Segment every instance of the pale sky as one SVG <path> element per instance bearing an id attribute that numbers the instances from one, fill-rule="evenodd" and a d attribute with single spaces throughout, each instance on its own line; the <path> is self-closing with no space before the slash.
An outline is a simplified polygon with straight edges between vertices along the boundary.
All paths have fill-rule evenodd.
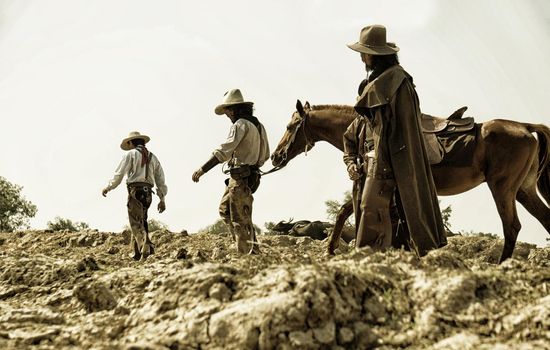
<path id="1" fill-rule="evenodd" d="M 24 187 L 23 194 L 39 208 L 30 226 L 41 229 L 56 216 L 85 222 L 102 231 L 119 231 L 127 222 L 125 185 L 121 185 L 104 198 L 100 195 L 122 157 L 120 141 L 135 129 L 152 137 L 147 147 L 158 156 L 165 170 L 168 188 L 166 213 L 156 213 L 156 197 L 149 216 L 168 224 L 172 231 L 188 230 L 193 232 L 215 222 L 224 185 L 220 165 L 202 177 L 198 184 L 191 182 L 191 174 L 209 158 L 213 149 L 226 139 L 230 125 L 228 118 L 212 113 L 227 89 L 240 88 L 246 100 L 254 100 L 256 113 L 267 129 L 272 151 L 280 140 L 298 98 L 313 104 L 354 104 L 358 84 L 366 75 L 359 54 L 345 47 L 358 39 L 360 29 L 369 24 L 385 24 L 389 40 L 398 44 L 402 66 L 413 76 L 423 112 L 444 117 L 463 105 L 470 107 L 466 113 L 480 122 L 497 118 L 550 125 L 550 113 L 546 104 L 550 99 L 550 5 L 549 1 L 434 1 L 325 1 L 321 0 L 241 1 L 35 0 L 0 0 L 0 176 Z M 261 228 L 266 221 L 289 219 L 326 220 L 325 200 L 340 199 L 351 186 L 339 150 L 320 142 L 307 156 L 301 155 L 280 172 L 264 177 L 255 197 L 253 219 Z M 452 205 L 451 229 L 502 234 L 501 223 L 486 183 L 464 194 L 442 198 L 442 207 Z M 518 240 L 544 245 L 547 234 L 543 227 L 518 204 L 522 229 Z"/>

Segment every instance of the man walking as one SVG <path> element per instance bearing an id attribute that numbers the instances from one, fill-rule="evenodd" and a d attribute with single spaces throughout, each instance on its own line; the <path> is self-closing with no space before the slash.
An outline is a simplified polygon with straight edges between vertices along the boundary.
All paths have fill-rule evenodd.
<path id="1" fill-rule="evenodd" d="M 127 206 L 128 210 L 129 221 L 132 233 L 131 243 L 134 250 L 134 260 L 145 260 L 149 255 L 154 253 L 154 247 L 149 237 L 147 218 L 147 213 L 152 201 L 152 188 L 156 184 L 156 190 L 160 200 L 158 207 L 159 213 L 162 213 L 166 208 L 164 199 L 167 193 L 164 174 L 162 167 L 157 157 L 146 148 L 145 144 L 149 142 L 150 138 L 135 131 L 130 133 L 128 137 L 123 140 L 120 146 L 123 150 L 127 151 L 119 165 L 115 171 L 114 177 L 110 180 L 108 185 L 102 191 L 102 195 L 105 197 L 107 193 L 118 186 L 121 182 L 124 176 L 127 175 L 128 200 Z"/>
<path id="2" fill-rule="evenodd" d="M 201 167 L 193 173 L 192 180 L 197 183 L 201 176 L 218 164 L 226 162 L 229 168 L 230 177 L 226 182 L 226 188 L 219 207 L 220 215 L 228 227 L 236 243 L 238 252 L 254 254 L 259 252 L 255 232 L 252 221 L 252 214 L 253 194 L 259 186 L 260 176 L 259 169 L 269 157 L 270 153 L 268 141 L 265 128 L 253 114 L 253 102 L 245 102 L 239 89 L 234 89 L 225 93 L 222 103 L 215 108 L 215 114 L 220 115 L 225 114 L 232 123 L 227 140 L 218 148 L 214 150 L 211 158 Z"/>
<path id="3" fill-rule="evenodd" d="M 356 245 L 360 247 L 368 245 L 376 249 L 388 248 L 392 242 L 392 221 L 390 209 L 392 202 L 396 204 L 403 227 L 409 233 L 411 248 L 421 257 L 431 250 L 447 244 L 436 192 L 420 126 L 420 108 L 412 77 L 400 66 L 397 55 L 399 47 L 386 41 L 386 27 L 379 25 L 371 25 L 362 29 L 359 41 L 347 46 L 359 53 L 369 75 L 368 79 L 360 88 L 358 100 L 355 107 L 360 117 L 350 125 L 344 136 L 345 153 L 344 158 L 350 178 L 357 181 L 363 176 L 364 182 L 360 200 L 360 214 Z M 372 130 L 372 139 L 369 145 L 367 127 Z"/>

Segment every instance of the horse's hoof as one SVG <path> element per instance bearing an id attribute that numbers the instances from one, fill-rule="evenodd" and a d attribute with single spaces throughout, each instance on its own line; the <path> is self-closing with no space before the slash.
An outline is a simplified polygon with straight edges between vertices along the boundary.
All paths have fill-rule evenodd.
<path id="1" fill-rule="evenodd" d="M 145 244 L 142 250 L 141 257 L 140 261 L 145 261 L 150 255 L 154 254 L 154 249 L 152 245 L 153 244 Z"/>

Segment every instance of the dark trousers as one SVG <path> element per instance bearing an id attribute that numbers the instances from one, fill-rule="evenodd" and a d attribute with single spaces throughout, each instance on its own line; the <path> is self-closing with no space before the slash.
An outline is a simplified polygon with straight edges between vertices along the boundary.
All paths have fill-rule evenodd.
<path id="1" fill-rule="evenodd" d="M 134 183 L 128 185 L 128 200 L 127 204 L 129 221 L 132 233 L 131 243 L 134 249 L 134 259 L 138 260 L 147 258 L 147 256 L 153 253 L 153 248 L 148 233 L 147 213 L 152 201 L 152 193 L 151 186 L 147 184 Z"/>

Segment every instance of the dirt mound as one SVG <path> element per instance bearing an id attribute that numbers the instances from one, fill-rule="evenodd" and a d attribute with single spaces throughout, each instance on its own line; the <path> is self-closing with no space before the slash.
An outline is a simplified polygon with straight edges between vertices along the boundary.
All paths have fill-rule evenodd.
<path id="1" fill-rule="evenodd" d="M 262 254 L 257 256 L 238 256 L 229 235 L 187 234 L 158 231 L 151 234 L 157 252 L 144 263 L 131 261 L 127 235 L 92 231 L 69 233 L 53 233 L 31 231 L 20 234 L 1 234 L 0 273 L 0 348 L 62 349 L 66 348 L 131 349 L 417 349 L 550 349 L 550 288 L 549 249 L 520 243 L 513 258 L 499 266 L 492 263 L 498 259 L 503 241 L 491 237 L 457 236 L 449 239 L 449 245 L 420 259 L 405 251 L 373 252 L 368 248 L 355 251 L 342 241 L 338 256 L 331 258 L 324 255 L 326 242 L 303 237 L 277 236 L 259 236 Z"/>

